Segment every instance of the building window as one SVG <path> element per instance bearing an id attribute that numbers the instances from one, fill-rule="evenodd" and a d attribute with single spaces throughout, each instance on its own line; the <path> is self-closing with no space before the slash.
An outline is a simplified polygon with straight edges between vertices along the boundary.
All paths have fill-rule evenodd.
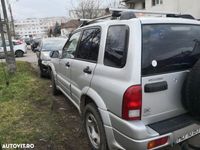
<path id="1" fill-rule="evenodd" d="M 163 0 L 152 0 L 152 6 L 157 6 L 155 5 L 163 4 Z"/>
<path id="2" fill-rule="evenodd" d="M 152 0 L 152 6 L 155 6 L 156 4 L 156 0 Z"/>
<path id="3" fill-rule="evenodd" d="M 142 3 L 142 8 L 145 9 L 145 2 Z"/>

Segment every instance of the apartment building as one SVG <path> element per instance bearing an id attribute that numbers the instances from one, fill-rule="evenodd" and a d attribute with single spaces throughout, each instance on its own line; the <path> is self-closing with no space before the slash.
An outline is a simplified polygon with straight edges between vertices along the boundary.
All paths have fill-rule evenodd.
<path id="1" fill-rule="evenodd" d="M 145 9 L 151 11 L 163 11 L 179 13 L 184 14 L 189 14 L 193 15 L 196 19 L 200 19 L 200 5 L 198 5 L 200 1 L 198 0 L 125 0 L 125 2 L 129 8 L 140 9 Z"/>
<path id="2" fill-rule="evenodd" d="M 56 23 L 57 21 L 59 24 L 67 22 L 67 18 L 63 17 L 50 17 L 46 18 L 30 18 L 22 20 L 16 20 L 14 24 L 15 24 L 15 29 L 16 35 L 26 38 L 24 37 L 31 37 L 29 36 L 38 37 L 42 37 L 47 36 L 48 32 L 49 29 L 53 27 Z"/>

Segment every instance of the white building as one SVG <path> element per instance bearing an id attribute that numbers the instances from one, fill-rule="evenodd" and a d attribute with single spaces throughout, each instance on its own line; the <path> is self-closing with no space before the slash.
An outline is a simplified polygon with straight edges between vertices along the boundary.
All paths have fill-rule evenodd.
<path id="1" fill-rule="evenodd" d="M 16 20 L 15 23 L 15 29 L 16 35 L 18 35 L 22 37 L 27 37 L 31 36 L 36 37 L 42 37 L 47 36 L 48 30 L 54 26 L 55 26 L 56 22 L 60 23 L 58 24 L 64 23 L 68 20 L 64 17 L 50 17 L 48 18 L 30 18 L 22 20 Z"/>
<path id="2" fill-rule="evenodd" d="M 144 9 L 152 11 L 164 11 L 177 13 L 186 14 L 190 14 L 195 17 L 195 18 L 200 19 L 200 9 L 199 0 L 125 0 L 125 1 L 129 8 L 140 9 Z"/>

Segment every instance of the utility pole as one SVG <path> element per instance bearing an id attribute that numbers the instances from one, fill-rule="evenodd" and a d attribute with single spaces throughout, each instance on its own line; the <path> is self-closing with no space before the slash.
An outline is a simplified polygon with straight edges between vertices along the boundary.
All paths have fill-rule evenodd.
<path id="1" fill-rule="evenodd" d="M 7 51 L 5 38 L 4 32 L 5 34 L 3 27 L 4 24 L 1 18 L 1 13 L 0 15 L 0 30 L 1 34 L 2 44 L 4 51 L 6 61 L 7 63 L 7 54 L 8 56 Z"/>
<path id="2" fill-rule="evenodd" d="M 13 32 L 11 32 L 12 34 L 11 35 L 15 37 L 15 30 L 14 21 L 12 9 L 11 5 L 10 0 L 6 0 L 8 7 L 8 8 L 10 15 L 11 22 L 10 23 L 10 28 L 12 29 L 9 29 Z"/>
<path id="3" fill-rule="evenodd" d="M 12 10 L 11 4 L 8 2 L 8 8 L 10 12 L 11 20 L 11 24 L 13 36 L 15 37 L 15 31 L 14 20 Z"/>
<path id="4" fill-rule="evenodd" d="M 9 26 L 7 12 L 5 2 L 5 0 L 1 0 L 1 3 L 4 17 L 4 21 L 6 26 L 8 38 L 9 43 L 10 47 L 10 52 L 8 52 L 6 58 L 7 56 L 7 64 L 9 73 L 14 74 L 16 71 L 16 64 L 14 50 L 13 46 L 12 39 Z"/>

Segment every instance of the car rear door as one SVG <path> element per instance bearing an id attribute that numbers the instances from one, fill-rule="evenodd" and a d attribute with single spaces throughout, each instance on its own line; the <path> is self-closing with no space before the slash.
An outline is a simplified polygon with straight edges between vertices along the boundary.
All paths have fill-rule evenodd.
<path id="1" fill-rule="evenodd" d="M 82 91 L 83 90 L 87 91 L 90 86 L 91 79 L 92 79 L 97 62 L 100 44 L 101 31 L 99 27 L 95 27 L 93 28 L 85 29 L 82 34 L 75 58 L 72 60 L 71 69 L 71 87 L 72 97 L 75 101 L 78 105 L 79 104 Z"/>
<path id="2" fill-rule="evenodd" d="M 182 94 L 181 94 L 184 82 L 189 71 L 199 58 L 200 54 L 200 25 L 182 24 L 169 24 L 147 24 L 143 25 L 142 29 L 143 34 L 142 55 L 142 84 L 143 88 L 142 103 L 142 120 L 148 124 L 156 122 L 177 116 L 182 114 L 186 112 L 183 106 L 182 101 Z"/>

